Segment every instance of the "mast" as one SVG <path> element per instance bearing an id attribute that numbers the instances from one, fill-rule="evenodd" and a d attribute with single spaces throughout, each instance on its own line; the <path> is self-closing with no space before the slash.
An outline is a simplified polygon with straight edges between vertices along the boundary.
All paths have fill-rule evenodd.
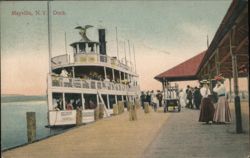
<path id="1" fill-rule="evenodd" d="M 128 41 L 129 53 L 129 62 L 131 66 L 131 60 L 132 62 L 131 57 L 130 44 L 130 43 L 128 39 Z"/>
<path id="2" fill-rule="evenodd" d="M 134 59 L 135 70 L 135 74 L 137 72 L 136 67 L 136 63 L 135 50 L 134 45 L 133 43 L 133 47 Z"/>
<path id="3" fill-rule="evenodd" d="M 125 65 L 127 65 L 127 61 L 126 52 L 126 48 L 125 44 L 126 44 L 124 40 L 124 46 L 125 58 Z"/>
<path id="4" fill-rule="evenodd" d="M 117 52 L 117 58 L 119 61 L 119 50 L 118 43 L 118 39 L 117 26 L 116 29 L 116 38 Z"/>
<path id="5" fill-rule="evenodd" d="M 50 22 L 51 24 L 50 17 L 50 1 L 47 1 L 47 11 L 48 25 L 48 44 L 49 58 L 49 73 L 53 72 L 52 71 L 51 62 L 52 55 L 51 54 L 51 37 Z"/>
<path id="6" fill-rule="evenodd" d="M 67 57 L 67 58 L 69 61 L 68 62 L 70 63 L 70 58 L 68 53 L 67 52 L 67 42 L 66 31 L 65 33 L 65 50 Z"/>
<path id="7" fill-rule="evenodd" d="M 65 33 L 65 51 L 67 55 L 67 42 L 66 31 Z"/>

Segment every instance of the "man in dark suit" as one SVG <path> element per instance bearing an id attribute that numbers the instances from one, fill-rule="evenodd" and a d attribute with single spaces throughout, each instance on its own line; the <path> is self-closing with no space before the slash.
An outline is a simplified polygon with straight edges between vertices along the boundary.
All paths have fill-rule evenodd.
<path id="1" fill-rule="evenodd" d="M 191 88 L 188 84 L 186 91 L 188 103 L 187 104 L 188 109 L 189 108 L 193 108 L 192 99 L 193 99 L 193 95 L 191 89 Z"/>
<path id="2" fill-rule="evenodd" d="M 163 97 L 161 92 L 159 90 L 156 92 L 158 92 L 156 96 L 159 102 L 159 107 L 162 107 L 162 101 Z"/>

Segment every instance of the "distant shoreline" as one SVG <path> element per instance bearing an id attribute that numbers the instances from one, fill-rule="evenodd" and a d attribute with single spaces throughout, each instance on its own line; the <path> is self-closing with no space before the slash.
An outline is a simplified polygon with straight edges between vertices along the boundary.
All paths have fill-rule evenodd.
<path id="1" fill-rule="evenodd" d="M 32 101 L 46 101 L 47 97 L 46 95 L 35 96 L 31 96 L 17 95 L 1 95 L 1 103 L 17 102 L 21 102 Z"/>

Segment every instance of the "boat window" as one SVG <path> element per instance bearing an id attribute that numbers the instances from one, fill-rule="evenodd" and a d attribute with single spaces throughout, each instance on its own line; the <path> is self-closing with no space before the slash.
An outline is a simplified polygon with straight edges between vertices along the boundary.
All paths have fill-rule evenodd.
<path id="1" fill-rule="evenodd" d="M 59 110 L 63 110 L 63 100 L 62 97 L 63 99 L 63 94 L 61 93 L 52 93 L 53 107 L 53 109 Z"/>
<path id="2" fill-rule="evenodd" d="M 80 66 L 76 66 L 75 69 L 75 77 L 78 77 L 85 80 L 90 80 L 88 79 L 102 81 L 104 80 L 104 71 L 103 67 L 91 66 L 82 67 Z"/>
<path id="3" fill-rule="evenodd" d="M 65 100 L 66 110 L 75 110 L 79 108 L 80 109 L 82 109 L 82 101 L 81 94 L 79 93 L 65 93 Z M 70 106 L 67 106 L 68 105 Z"/>
<path id="4" fill-rule="evenodd" d="M 121 95 L 117 95 L 117 101 L 122 101 L 122 96 Z"/>
<path id="5" fill-rule="evenodd" d="M 124 103 L 124 105 L 127 109 L 127 104 L 126 104 L 128 100 L 127 96 L 124 95 L 123 97 Z"/>
<path id="6" fill-rule="evenodd" d="M 85 105 L 84 103 L 85 109 L 95 109 L 97 106 L 97 95 L 95 94 L 84 94 L 83 97 L 84 95 Z"/>
<path id="7" fill-rule="evenodd" d="M 80 52 L 78 53 L 82 53 L 86 52 L 85 49 L 85 43 L 81 43 L 80 45 L 79 43 L 79 48 Z"/>
<path id="8" fill-rule="evenodd" d="M 117 103 L 116 102 L 115 97 L 115 95 L 109 95 L 109 101 L 111 110 L 113 108 L 113 104 Z"/>

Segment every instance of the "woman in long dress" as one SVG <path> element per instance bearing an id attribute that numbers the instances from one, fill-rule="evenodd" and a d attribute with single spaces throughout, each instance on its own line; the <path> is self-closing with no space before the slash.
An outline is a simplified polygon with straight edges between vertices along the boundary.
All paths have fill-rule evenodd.
<path id="1" fill-rule="evenodd" d="M 186 91 L 181 89 L 179 94 L 181 107 L 184 108 L 186 105 Z"/>
<path id="2" fill-rule="evenodd" d="M 213 120 L 216 123 L 223 124 L 227 122 L 231 122 L 231 116 L 228 102 L 226 98 L 226 89 L 223 83 L 222 84 L 223 80 L 224 79 L 217 77 L 217 83 L 213 90 L 213 91 L 217 93 L 218 97 L 218 100 Z"/>
<path id="3" fill-rule="evenodd" d="M 211 100 L 208 96 L 211 94 L 209 89 L 208 82 L 207 80 L 203 80 L 202 82 L 201 80 L 202 88 L 200 90 L 201 96 L 202 94 L 201 106 L 200 113 L 199 122 L 206 122 L 206 124 L 208 124 L 212 122 L 213 121 L 214 111 L 215 111 L 214 106 Z"/>

